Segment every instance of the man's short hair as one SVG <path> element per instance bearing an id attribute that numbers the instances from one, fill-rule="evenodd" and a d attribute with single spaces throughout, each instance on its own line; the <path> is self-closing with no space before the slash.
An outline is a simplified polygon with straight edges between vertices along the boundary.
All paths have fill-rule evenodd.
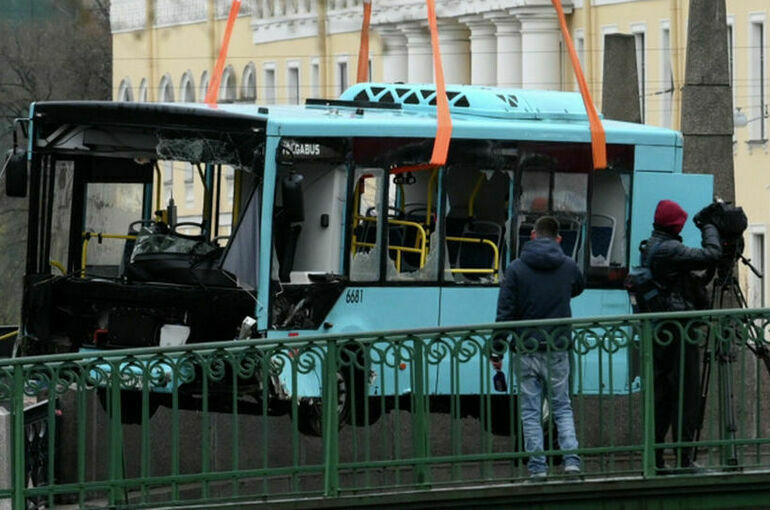
<path id="1" fill-rule="evenodd" d="M 553 216 L 542 216 L 535 222 L 534 229 L 535 235 L 538 237 L 545 237 L 555 239 L 558 237 L 559 227 L 558 221 Z"/>

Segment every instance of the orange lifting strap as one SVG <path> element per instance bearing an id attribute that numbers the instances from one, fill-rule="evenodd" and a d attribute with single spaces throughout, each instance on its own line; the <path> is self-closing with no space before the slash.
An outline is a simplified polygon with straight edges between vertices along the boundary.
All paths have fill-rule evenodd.
<path id="1" fill-rule="evenodd" d="M 593 161 L 593 165 L 595 170 L 607 168 L 606 144 L 606 138 L 604 129 L 591 97 L 576 51 L 571 37 L 567 28 L 565 15 L 562 7 L 561 0 L 551 0 L 558 14 L 562 34 L 567 46 L 572 64 L 583 100 L 589 120 L 591 134 Z"/>
<path id="2" fill-rule="evenodd" d="M 237 17 L 241 4 L 241 0 L 233 0 L 227 23 L 223 41 L 212 78 L 207 91 L 205 99 L 205 103 L 211 107 L 215 107 L 217 103 L 219 89 L 226 59 L 230 40 L 235 21 Z"/>
<path id="3" fill-rule="evenodd" d="M 363 6 L 364 8 L 363 21 L 360 39 L 360 46 L 358 58 L 357 83 L 360 83 L 368 81 L 369 46 L 369 28 L 370 24 L 372 7 L 371 0 L 364 0 Z"/>
<path id="4" fill-rule="evenodd" d="M 433 55 L 436 89 L 437 121 L 437 128 L 432 155 L 429 163 L 399 167 L 391 169 L 390 173 L 395 174 L 432 169 L 440 167 L 446 163 L 452 131 L 452 123 L 446 91 L 443 68 L 439 46 L 437 22 L 435 8 L 435 0 L 426 0 Z M 368 31 L 368 23 L 366 27 Z"/>

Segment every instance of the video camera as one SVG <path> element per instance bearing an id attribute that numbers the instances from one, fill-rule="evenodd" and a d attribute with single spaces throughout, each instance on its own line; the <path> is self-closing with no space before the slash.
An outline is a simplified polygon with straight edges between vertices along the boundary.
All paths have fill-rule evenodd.
<path id="1" fill-rule="evenodd" d="M 741 258 L 744 247 L 743 234 L 748 225 L 748 219 L 742 208 L 723 201 L 715 201 L 698 212 L 693 219 L 695 225 L 699 228 L 706 224 L 713 224 L 717 229 L 720 235 L 722 246 L 722 255 L 717 265 L 717 271 L 719 278 L 723 280 L 731 275 L 733 266 Z"/>

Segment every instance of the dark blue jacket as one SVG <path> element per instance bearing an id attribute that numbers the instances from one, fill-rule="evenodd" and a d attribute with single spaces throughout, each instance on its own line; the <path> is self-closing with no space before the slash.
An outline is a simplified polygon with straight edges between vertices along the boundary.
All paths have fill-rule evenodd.
<path id="1" fill-rule="evenodd" d="M 496 320 L 500 322 L 518 320 L 562 318 L 571 317 L 570 299 L 580 294 L 584 288 L 584 280 L 574 260 L 564 254 L 559 244 L 554 239 L 540 238 L 529 241 L 523 246 L 521 256 L 510 264 L 506 270 L 499 294 Z M 526 342 L 528 348 L 532 348 L 531 339 L 537 339 L 541 349 L 545 348 L 546 337 L 541 330 L 533 331 L 518 331 Z M 556 336 L 562 339 L 569 339 L 566 331 Z"/>

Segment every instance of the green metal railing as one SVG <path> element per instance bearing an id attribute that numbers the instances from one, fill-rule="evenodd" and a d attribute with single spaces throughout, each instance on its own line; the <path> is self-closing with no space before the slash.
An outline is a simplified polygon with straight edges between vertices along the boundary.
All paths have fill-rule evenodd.
<path id="1" fill-rule="evenodd" d="M 92 506 L 146 508 L 161 505 L 315 496 L 323 497 L 519 480 L 527 477 L 515 371 L 535 330 L 546 332 L 550 350 L 558 350 L 558 337 L 566 330 L 571 336 L 573 407 L 584 477 L 637 477 L 650 480 L 665 473 L 656 469 L 656 452 L 665 452 L 666 473 L 690 473 L 676 467 L 684 449 L 696 448 L 699 463 L 719 470 L 770 470 L 770 407 L 766 361 L 752 352 L 767 349 L 770 310 L 717 311 L 507 323 L 451 328 L 231 342 L 20 358 L 0 362 L 0 399 L 10 402 L 11 480 L 0 483 L 0 499 L 12 499 L 14 509 L 26 508 L 27 501 L 40 501 L 49 506 L 65 501 Z M 696 348 L 700 367 L 711 366 L 703 424 L 698 441 L 655 440 L 654 366 L 663 350 L 677 358 L 678 372 L 683 375 L 683 352 Z M 45 439 L 34 482 L 30 484 L 24 409 L 35 403 L 44 410 Z M 560 477 L 560 454 L 552 416 L 544 419 L 545 453 L 552 477 Z M 490 355 L 503 354 L 508 391 L 495 390 Z M 685 386 L 684 375 L 671 379 L 679 393 Z M 682 423 L 684 412 L 679 408 L 675 422 Z"/>

